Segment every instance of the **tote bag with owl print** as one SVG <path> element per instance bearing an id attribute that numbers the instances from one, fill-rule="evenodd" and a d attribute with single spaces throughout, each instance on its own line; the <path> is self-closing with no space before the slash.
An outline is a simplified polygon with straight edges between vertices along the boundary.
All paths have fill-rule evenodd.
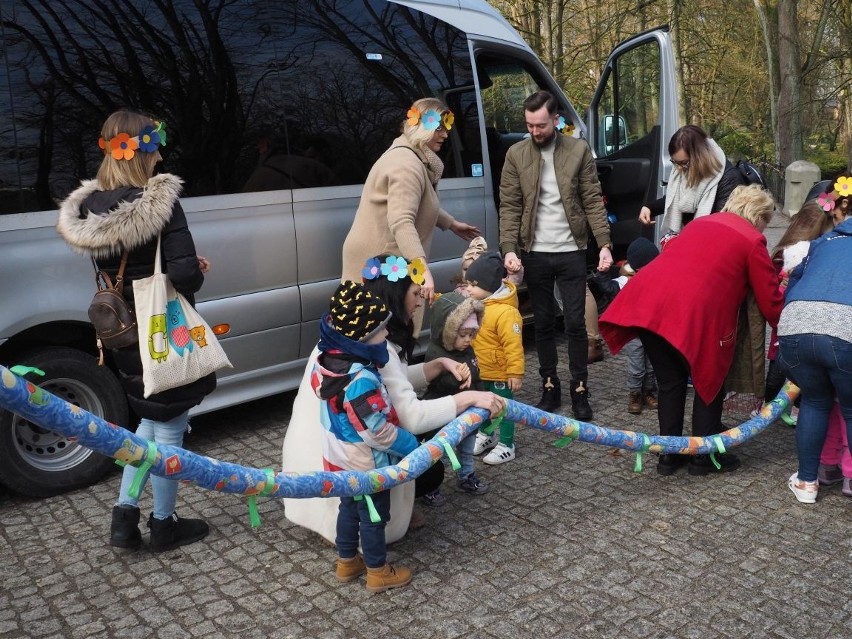
<path id="1" fill-rule="evenodd" d="M 143 371 L 144 397 L 193 382 L 219 369 L 232 366 L 209 326 L 184 297 L 177 292 L 166 274 L 162 274 L 160 242 L 158 238 L 153 276 L 133 281 L 140 352 Z"/>

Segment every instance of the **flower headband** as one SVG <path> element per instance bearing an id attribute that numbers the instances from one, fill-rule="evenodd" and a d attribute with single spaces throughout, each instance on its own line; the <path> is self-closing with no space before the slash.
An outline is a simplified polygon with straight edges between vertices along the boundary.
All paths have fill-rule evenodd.
<path id="1" fill-rule="evenodd" d="M 426 130 L 431 131 L 437 130 L 441 125 L 447 131 L 451 130 L 454 123 L 454 114 L 449 109 L 440 113 L 434 109 L 430 109 L 425 111 L 421 111 L 412 105 L 407 114 L 407 119 L 406 123 L 411 126 L 415 126 L 419 124 Z"/>
<path id="2" fill-rule="evenodd" d="M 137 150 L 149 153 L 156 152 L 158 145 L 166 146 L 166 139 L 165 122 L 156 120 L 153 125 L 146 125 L 137 136 L 132 137 L 127 133 L 118 133 L 108 141 L 100 137 L 98 143 L 104 154 L 110 153 L 115 160 L 131 160 L 135 155 Z"/>
<path id="3" fill-rule="evenodd" d="M 567 122 L 564 116 L 559 115 L 559 119 L 555 126 L 556 129 L 560 131 L 563 135 L 572 136 L 574 132 L 575 128 L 573 122 Z"/>
<path id="4" fill-rule="evenodd" d="M 409 263 L 402 256 L 388 256 L 383 263 L 376 257 L 368 259 L 362 271 L 363 280 L 372 280 L 384 276 L 392 283 L 408 277 L 416 284 L 422 285 L 425 281 L 426 264 L 422 258 L 416 258 Z"/>
<path id="5" fill-rule="evenodd" d="M 836 208 L 838 200 L 846 198 L 852 197 L 852 177 L 840 176 L 834 184 L 834 191 L 822 193 L 817 197 L 818 204 L 823 211 L 827 213 L 831 213 Z"/>

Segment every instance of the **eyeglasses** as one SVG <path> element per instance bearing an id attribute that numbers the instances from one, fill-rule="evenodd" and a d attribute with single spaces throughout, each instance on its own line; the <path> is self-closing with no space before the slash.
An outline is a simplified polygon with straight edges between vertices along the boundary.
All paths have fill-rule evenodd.
<path id="1" fill-rule="evenodd" d="M 676 166 L 680 168 L 685 170 L 689 168 L 690 162 L 690 160 L 679 161 L 672 159 L 671 162 Z"/>

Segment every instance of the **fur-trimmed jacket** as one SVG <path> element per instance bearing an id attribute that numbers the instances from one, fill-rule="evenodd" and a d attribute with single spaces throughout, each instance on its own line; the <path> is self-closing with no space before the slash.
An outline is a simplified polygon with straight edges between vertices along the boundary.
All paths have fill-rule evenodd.
<path id="1" fill-rule="evenodd" d="M 470 346 L 463 350 L 455 350 L 454 345 L 462 325 L 471 314 L 476 314 L 478 326 L 482 325 L 485 307 L 481 301 L 466 297 L 459 293 L 452 292 L 441 295 L 431 306 L 431 340 L 424 357 L 424 361 L 430 361 L 442 357 L 447 357 L 461 363 L 467 363 L 470 370 L 471 378 L 470 390 L 485 390 L 480 378 L 479 368 L 474 349 Z M 451 372 L 444 371 L 430 382 L 422 399 L 434 399 L 455 394 L 461 391 L 460 383 Z"/>
<path id="2" fill-rule="evenodd" d="M 151 178 L 144 188 L 126 187 L 108 191 L 101 190 L 98 180 L 86 180 L 60 204 L 57 231 L 76 252 L 94 257 L 99 268 L 105 271 L 115 280 L 123 251 L 129 251 L 124 277 L 123 296 L 135 307 L 132 281 L 153 275 L 158 235 L 161 236 L 162 269 L 178 291 L 194 304 L 194 295 L 202 286 L 204 278 L 199 266 L 194 244 L 179 198 L 182 181 L 174 175 L 162 174 Z M 141 361 L 138 346 L 111 351 L 130 405 L 137 416 L 158 421 L 168 421 L 201 402 L 216 386 L 215 374 L 210 375 L 190 384 L 144 398 Z"/>

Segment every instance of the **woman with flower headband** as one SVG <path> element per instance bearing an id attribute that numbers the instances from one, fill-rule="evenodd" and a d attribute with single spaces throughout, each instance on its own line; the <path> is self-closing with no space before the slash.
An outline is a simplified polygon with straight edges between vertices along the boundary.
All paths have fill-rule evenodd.
<path id="1" fill-rule="evenodd" d="M 106 271 L 115 282 L 119 271 L 123 267 L 123 296 L 134 306 L 133 281 L 152 275 L 159 237 L 161 242 L 162 268 L 176 289 L 192 303 L 210 265 L 206 259 L 198 255 L 179 200 L 182 179 L 170 174 L 154 175 L 155 166 L 162 159 L 158 147 L 166 144 L 165 124 L 144 114 L 121 109 L 109 116 L 103 125 L 99 144 L 104 154 L 95 180 L 84 181 L 60 206 L 57 230 L 74 250 L 91 256 L 97 269 Z M 181 387 L 144 397 L 139 345 L 110 351 L 131 407 L 140 420 L 137 435 L 160 444 L 181 446 L 188 426 L 188 411 L 216 388 L 216 380 L 213 374 Z M 164 551 L 200 540 L 208 534 L 208 525 L 202 520 L 178 518 L 175 509 L 178 482 L 152 476 L 153 510 L 148 521 L 151 551 Z M 115 547 L 134 549 L 140 547 L 138 492 L 131 490 L 138 470 L 128 465 L 124 470 L 118 500 L 112 512 L 110 544 Z M 141 493 L 148 478 L 147 473 L 139 484 Z"/>
<path id="2" fill-rule="evenodd" d="M 470 372 L 467 366 L 448 358 L 439 358 L 422 364 L 408 365 L 416 342 L 413 317 L 423 304 L 421 289 L 424 280 L 423 273 L 399 256 L 379 255 L 368 260 L 358 272 L 358 280 L 363 280 L 365 289 L 383 300 L 392 314 L 387 326 L 388 362 L 378 369 L 402 428 L 417 435 L 442 427 L 470 407 L 485 408 L 494 416 L 503 408 L 503 400 L 490 392 L 463 390 L 455 395 L 429 400 L 418 400 L 418 393 L 424 390 L 429 382 L 446 370 L 469 386 Z M 315 348 L 309 360 L 293 407 L 292 416 L 284 439 L 282 469 L 286 472 L 309 472 L 323 469 L 319 401 L 311 386 L 311 372 L 319 351 Z M 335 539 L 339 498 L 316 498 L 312 499 L 284 499 L 285 516 L 292 522 L 316 532 L 332 543 Z M 443 466 L 438 462 L 433 468 L 440 470 L 436 481 L 425 480 L 425 474 L 415 482 L 408 482 L 391 490 L 391 517 L 385 532 L 387 544 L 400 539 L 408 529 L 411 521 L 415 492 L 424 494 L 436 488 L 443 479 Z"/>
<path id="3" fill-rule="evenodd" d="M 783 308 L 778 325 L 779 349 L 778 359 L 780 367 L 801 390 L 801 404 L 796 426 L 798 469 L 788 480 L 788 485 L 798 501 L 807 504 L 816 502 L 821 478 L 825 484 L 837 483 L 839 478 L 827 476 L 826 469 L 820 469 L 820 460 L 829 425 L 830 415 L 836 398 L 846 423 L 847 439 L 852 441 L 852 277 L 852 177 L 840 176 L 834 183 L 833 190 L 818 199 L 818 204 L 836 223 L 834 228 L 810 243 L 808 253 L 789 275 Z M 852 482 L 843 481 L 848 493 Z"/>
<path id="4" fill-rule="evenodd" d="M 436 189 L 444 168 L 443 162 L 437 155 L 447 138 L 455 117 L 445 104 L 436 98 L 421 98 L 412 105 L 402 126 L 402 133 L 376 162 L 368 174 L 354 220 L 343 246 L 342 259 L 342 280 L 359 279 L 363 263 L 372 256 L 380 254 L 400 255 L 410 262 L 418 257 L 427 263 L 434 227 L 452 231 L 468 242 L 481 233 L 477 228 L 455 219 L 441 207 Z M 436 288 L 431 272 L 427 268 L 424 272 L 423 295 L 431 303 Z"/>

